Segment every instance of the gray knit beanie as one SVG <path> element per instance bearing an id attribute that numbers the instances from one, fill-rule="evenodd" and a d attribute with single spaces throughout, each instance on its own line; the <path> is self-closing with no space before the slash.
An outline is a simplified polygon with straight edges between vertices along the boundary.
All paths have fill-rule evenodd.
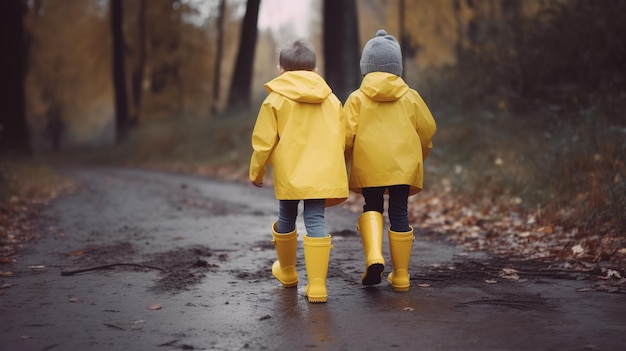
<path id="1" fill-rule="evenodd" d="M 362 75 L 365 75 L 371 72 L 386 72 L 400 76 L 402 75 L 403 66 L 402 65 L 402 56 L 400 46 L 394 37 L 390 35 L 387 35 L 386 31 L 381 29 L 377 31 L 376 36 L 367 42 L 363 50 L 360 63 L 360 67 Z"/>

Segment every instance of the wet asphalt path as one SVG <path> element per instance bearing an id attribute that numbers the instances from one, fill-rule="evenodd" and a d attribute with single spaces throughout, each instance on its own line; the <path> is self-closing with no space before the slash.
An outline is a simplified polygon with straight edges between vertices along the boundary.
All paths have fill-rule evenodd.
<path id="1" fill-rule="evenodd" d="M 626 297 L 622 294 L 575 291 L 590 284 L 568 273 L 560 277 L 520 273 L 523 283 L 499 279 L 497 284 L 485 284 L 484 274 L 491 262 L 486 255 L 463 252 L 463 248 L 431 240 L 417 232 L 411 265 L 412 287 L 409 293 L 396 293 L 383 284 L 365 289 L 359 282 L 363 261 L 359 238 L 354 230 L 358 215 L 339 208 L 327 209 L 327 222 L 334 241 L 328 279 L 329 299 L 327 304 L 308 304 L 302 292 L 306 281 L 301 241 L 298 250 L 299 288 L 285 290 L 271 277 L 270 266 L 275 257 L 269 229 L 278 212 L 272 189 L 212 180 L 199 177 L 121 169 L 79 169 L 67 171 L 83 183 L 77 192 L 49 204 L 39 239 L 29 243 L 16 262 L 1 268 L 15 273 L 12 277 L 0 277 L 0 350 L 410 350 L 619 350 L 626 345 Z M 111 263 L 139 263 L 179 269 L 180 274 L 168 277 L 157 269 L 119 266 L 61 277 L 61 272 Z M 386 237 L 384 243 L 386 260 L 390 263 Z M 300 218 L 297 229 L 304 234 Z"/>

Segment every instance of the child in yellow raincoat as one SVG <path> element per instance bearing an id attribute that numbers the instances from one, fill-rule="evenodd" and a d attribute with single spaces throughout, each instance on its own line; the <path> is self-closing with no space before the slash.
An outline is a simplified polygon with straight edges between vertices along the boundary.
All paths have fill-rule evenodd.
<path id="1" fill-rule="evenodd" d="M 249 176 L 252 183 L 258 187 L 262 186 L 267 164 L 273 167 L 275 194 L 279 202 L 279 218 L 272 226 L 273 240 L 278 258 L 272 266 L 272 274 L 286 287 L 297 287 L 296 255 L 297 243 L 296 220 L 299 202 L 303 199 L 304 207 L 303 216 L 307 233 L 303 238 L 305 264 L 308 280 L 305 291 L 309 302 L 327 302 L 326 280 L 331 244 L 331 238 L 326 229 L 324 215 L 325 207 L 335 205 L 345 200 L 349 193 L 344 156 L 345 124 L 341 103 L 321 76 L 316 73 L 316 55 L 312 46 L 300 39 L 284 47 L 279 54 L 279 76 L 265 84 L 268 95 L 261 106 L 253 132 L 252 139 L 253 152 L 250 163 Z"/>
<path id="2" fill-rule="evenodd" d="M 364 77 L 359 88 L 348 97 L 344 107 L 347 124 L 346 139 L 346 153 L 350 162 L 349 183 L 350 189 L 364 196 L 365 203 L 358 225 L 366 260 L 366 267 L 362 277 L 362 284 L 366 286 L 380 284 L 385 263 L 382 253 L 384 194 L 389 196 L 388 215 L 391 226 L 388 231 L 392 269 L 387 280 L 395 291 L 409 291 L 410 277 L 408 271 L 412 245 L 414 239 L 413 230 L 408 221 L 407 201 L 409 196 L 421 191 L 423 184 L 423 163 L 432 148 L 432 139 L 436 131 L 436 124 L 428 108 L 418 93 L 407 85 L 401 77 L 403 67 L 400 47 L 395 38 L 380 29 L 374 37 L 366 43 L 361 56 L 360 67 Z"/>

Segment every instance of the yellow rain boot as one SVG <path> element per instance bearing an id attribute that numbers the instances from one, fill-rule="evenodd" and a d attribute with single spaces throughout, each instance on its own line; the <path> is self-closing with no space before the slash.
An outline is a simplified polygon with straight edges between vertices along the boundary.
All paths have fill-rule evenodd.
<path id="1" fill-rule="evenodd" d="M 410 285 L 410 276 L 408 272 L 408 268 L 410 260 L 412 245 L 415 238 L 413 229 L 411 226 L 409 232 L 395 232 L 390 229 L 388 231 L 391 258 L 393 267 L 392 271 L 388 276 L 388 282 L 392 287 L 394 291 L 401 292 L 405 292 L 409 291 Z"/>
<path id="2" fill-rule="evenodd" d="M 305 293 L 310 303 L 314 303 L 327 302 L 327 296 L 326 280 L 328 268 L 330 252 L 332 248 L 330 234 L 326 237 L 310 237 L 305 235 L 303 238 L 304 248 L 304 254 L 306 270 L 308 278 L 308 282 L 305 288 Z"/>
<path id="3" fill-rule="evenodd" d="M 383 227 L 383 218 L 382 214 L 376 211 L 366 211 L 359 217 L 357 229 L 360 233 L 366 261 L 366 270 L 362 276 L 362 284 L 366 286 L 380 284 L 385 263 L 382 253 Z"/>
<path id="4" fill-rule="evenodd" d="M 273 238 L 272 243 L 275 247 L 278 258 L 279 259 L 272 264 L 272 273 L 274 277 L 282 283 L 284 287 L 288 288 L 297 286 L 298 282 L 298 275 L 296 269 L 297 241 L 297 234 L 296 230 L 289 233 L 282 234 L 276 232 L 276 221 L 272 226 Z"/>

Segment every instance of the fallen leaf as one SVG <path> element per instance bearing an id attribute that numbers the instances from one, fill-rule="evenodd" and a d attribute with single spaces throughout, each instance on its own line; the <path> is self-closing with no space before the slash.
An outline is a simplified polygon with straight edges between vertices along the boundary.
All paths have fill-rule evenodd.
<path id="1" fill-rule="evenodd" d="M 157 304 L 153 304 L 148 307 L 149 310 L 158 310 L 162 308 L 162 305 L 159 303 L 155 303 Z"/>
<path id="2" fill-rule="evenodd" d="M 553 234 L 554 230 L 552 226 L 546 226 L 538 229 L 539 232 L 546 234 Z"/>
<path id="3" fill-rule="evenodd" d="M 27 267 L 30 269 L 35 270 L 45 269 L 47 267 L 44 265 L 32 265 Z"/>
<path id="4" fill-rule="evenodd" d="M 621 279 L 622 277 L 618 271 L 612 269 L 608 269 L 607 272 L 606 276 L 601 277 L 601 279 L 603 279 L 607 280 L 612 278 Z"/>
<path id="5" fill-rule="evenodd" d="M 73 297 L 69 299 L 69 302 L 78 302 L 80 301 L 79 298 L 75 297 Z"/>
<path id="6" fill-rule="evenodd" d="M 407 311 L 414 311 L 414 308 L 410 307 L 406 307 L 402 310 Z"/>
<path id="7" fill-rule="evenodd" d="M 514 269 L 510 268 L 503 268 L 501 272 L 499 274 L 500 277 L 506 279 L 519 280 L 519 276 L 517 273 L 518 271 Z"/>
<path id="8" fill-rule="evenodd" d="M 503 268 L 502 271 L 504 274 L 510 275 L 511 274 L 515 274 L 519 272 L 518 270 L 511 268 Z"/>
<path id="9" fill-rule="evenodd" d="M 571 248 L 573 256 L 582 255 L 584 253 L 584 249 L 579 243 Z"/>
<path id="10" fill-rule="evenodd" d="M 483 282 L 490 284 L 496 284 L 497 282 L 497 280 L 493 279 L 487 279 Z"/>
<path id="11" fill-rule="evenodd" d="M 10 277 L 14 275 L 14 273 L 9 271 L 0 271 L 0 277 Z"/>
<path id="12" fill-rule="evenodd" d="M 84 255 L 85 251 L 83 250 L 77 250 L 64 254 L 67 256 L 72 257 L 76 257 Z"/>
<path id="13" fill-rule="evenodd" d="M 426 288 L 427 287 L 431 287 L 431 284 L 425 283 L 421 284 L 417 284 L 418 287 Z"/>

